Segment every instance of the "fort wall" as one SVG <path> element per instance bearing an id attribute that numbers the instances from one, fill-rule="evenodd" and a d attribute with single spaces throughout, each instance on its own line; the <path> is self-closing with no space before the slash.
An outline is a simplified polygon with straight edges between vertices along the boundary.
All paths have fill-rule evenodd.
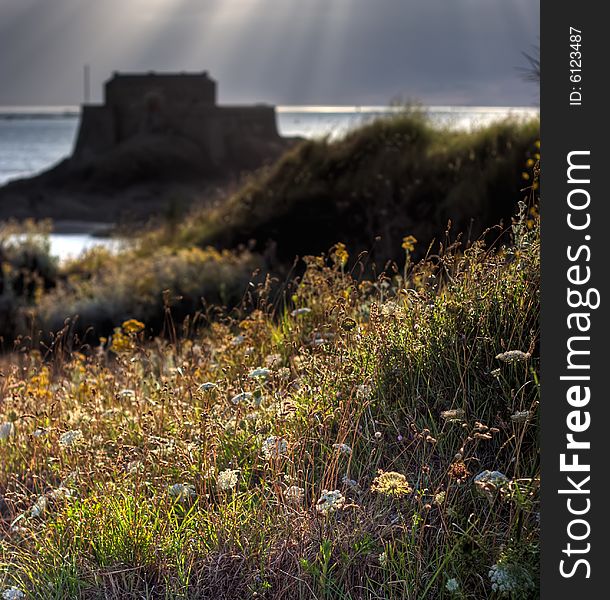
<path id="1" fill-rule="evenodd" d="M 81 122 L 74 153 L 76 159 L 87 159 L 111 150 L 121 143 L 143 135 L 180 136 L 196 143 L 212 165 L 221 166 L 225 163 L 239 163 L 242 146 L 261 147 L 270 142 L 276 143 L 281 139 L 277 129 L 275 107 L 266 105 L 240 106 L 216 106 L 216 83 L 206 73 L 198 74 L 117 74 L 105 84 L 105 105 L 83 105 Z"/>
<path id="2" fill-rule="evenodd" d="M 80 159 L 87 159 L 111 150 L 116 145 L 117 141 L 114 116 L 112 110 L 105 106 L 101 105 L 83 105 L 81 109 L 80 125 L 74 148 L 73 157 Z"/>

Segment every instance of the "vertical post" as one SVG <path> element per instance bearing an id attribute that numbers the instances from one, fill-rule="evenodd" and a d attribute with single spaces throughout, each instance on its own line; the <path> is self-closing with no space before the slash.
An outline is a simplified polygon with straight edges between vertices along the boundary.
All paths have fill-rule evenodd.
<path id="1" fill-rule="evenodd" d="M 84 104 L 88 104 L 90 101 L 90 68 L 88 64 L 85 64 L 84 67 L 84 74 L 83 72 L 84 77 L 83 81 L 84 87 Z"/>

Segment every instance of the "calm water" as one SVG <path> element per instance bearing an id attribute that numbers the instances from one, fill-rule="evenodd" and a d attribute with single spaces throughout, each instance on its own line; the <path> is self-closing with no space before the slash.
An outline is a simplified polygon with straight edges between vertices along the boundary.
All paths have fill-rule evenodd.
<path id="1" fill-rule="evenodd" d="M 44 107 L 38 108 L 0 107 L 0 185 L 10 180 L 35 174 L 53 165 L 71 153 L 80 117 L 76 107 Z M 389 113 L 392 109 L 379 107 L 278 107 L 277 112 L 278 129 L 282 135 L 312 138 L 327 136 L 339 137 L 355 127 Z M 526 118 L 538 115 L 538 109 L 513 107 L 432 107 L 427 109 L 433 121 L 456 128 L 467 129 L 485 124 L 511 116 Z M 51 240 L 52 252 L 61 257 L 72 256 L 93 245 L 100 244 L 114 244 L 109 240 L 83 235 L 52 235 Z"/>

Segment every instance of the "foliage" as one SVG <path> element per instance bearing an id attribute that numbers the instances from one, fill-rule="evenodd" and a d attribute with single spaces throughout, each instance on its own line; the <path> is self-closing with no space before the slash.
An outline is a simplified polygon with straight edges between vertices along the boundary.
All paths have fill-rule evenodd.
<path id="1" fill-rule="evenodd" d="M 442 241 L 449 219 L 455 231 L 467 233 L 471 239 L 478 239 L 486 228 L 511 219 L 520 195 L 523 157 L 538 138 L 539 123 L 508 120 L 470 131 L 459 131 L 433 126 L 420 110 L 406 109 L 393 116 L 376 120 L 336 140 L 308 140 L 289 151 L 274 165 L 256 174 L 227 200 L 196 213 L 168 236 L 158 233 L 150 238 L 153 245 L 159 243 L 159 235 L 166 242 L 231 247 L 254 240 L 257 251 L 266 252 L 283 263 L 292 263 L 294 255 L 320 254 L 338 241 L 347 244 L 356 257 L 361 251 L 370 251 L 381 268 L 389 258 L 399 262 L 402 257 L 398 242 L 408 232 L 421 242 L 417 257 L 423 256 L 432 240 Z"/>
<path id="2" fill-rule="evenodd" d="M 190 336 L 149 339 L 147 317 L 159 310 L 149 290 L 172 284 L 192 309 L 197 295 L 229 260 L 244 280 L 232 279 L 235 290 L 246 281 L 250 258 L 216 255 L 210 250 L 161 251 L 156 257 L 117 261 L 93 278 L 87 293 L 78 289 L 63 292 L 79 313 L 100 300 L 118 303 L 111 316 L 127 322 L 86 354 L 57 352 L 44 360 L 35 351 L 4 359 L 0 408 L 0 591 L 15 586 L 35 598 L 389 598 L 492 598 L 508 589 L 515 597 L 536 598 L 539 520 L 538 391 L 539 221 L 524 209 L 513 226 L 514 244 L 491 249 L 478 242 L 464 249 L 455 243 L 424 262 L 407 267 L 378 279 L 360 279 L 345 267 L 349 246 L 336 246 L 328 256 L 307 257 L 305 273 L 291 286 L 289 302 L 276 308 L 259 288 L 258 309 L 214 319 L 207 328 Z"/>

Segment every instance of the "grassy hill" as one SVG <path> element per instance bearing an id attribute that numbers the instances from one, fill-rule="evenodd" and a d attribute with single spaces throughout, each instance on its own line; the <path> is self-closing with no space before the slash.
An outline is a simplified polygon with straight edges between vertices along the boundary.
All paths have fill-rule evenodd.
<path id="1" fill-rule="evenodd" d="M 382 266 L 387 259 L 402 260 L 398 240 L 413 234 L 426 249 L 432 239 L 443 240 L 448 222 L 452 221 L 454 230 L 476 239 L 488 228 L 503 221 L 508 224 L 522 195 L 520 189 L 530 184 L 522 179 L 527 163 L 538 151 L 536 144 L 539 134 L 539 121 L 517 122 L 509 120 L 469 132 L 450 130 L 433 126 L 421 112 L 408 110 L 395 116 L 377 120 L 352 132 L 340 140 L 311 140 L 296 146 L 271 167 L 254 175 L 247 184 L 226 200 L 193 215 L 183 223 L 173 241 L 180 244 L 212 245 L 225 248 L 254 241 L 257 251 L 264 251 L 270 243 L 278 260 L 291 263 L 295 256 L 324 252 L 338 241 L 344 243 L 355 253 L 372 250 Z"/>

